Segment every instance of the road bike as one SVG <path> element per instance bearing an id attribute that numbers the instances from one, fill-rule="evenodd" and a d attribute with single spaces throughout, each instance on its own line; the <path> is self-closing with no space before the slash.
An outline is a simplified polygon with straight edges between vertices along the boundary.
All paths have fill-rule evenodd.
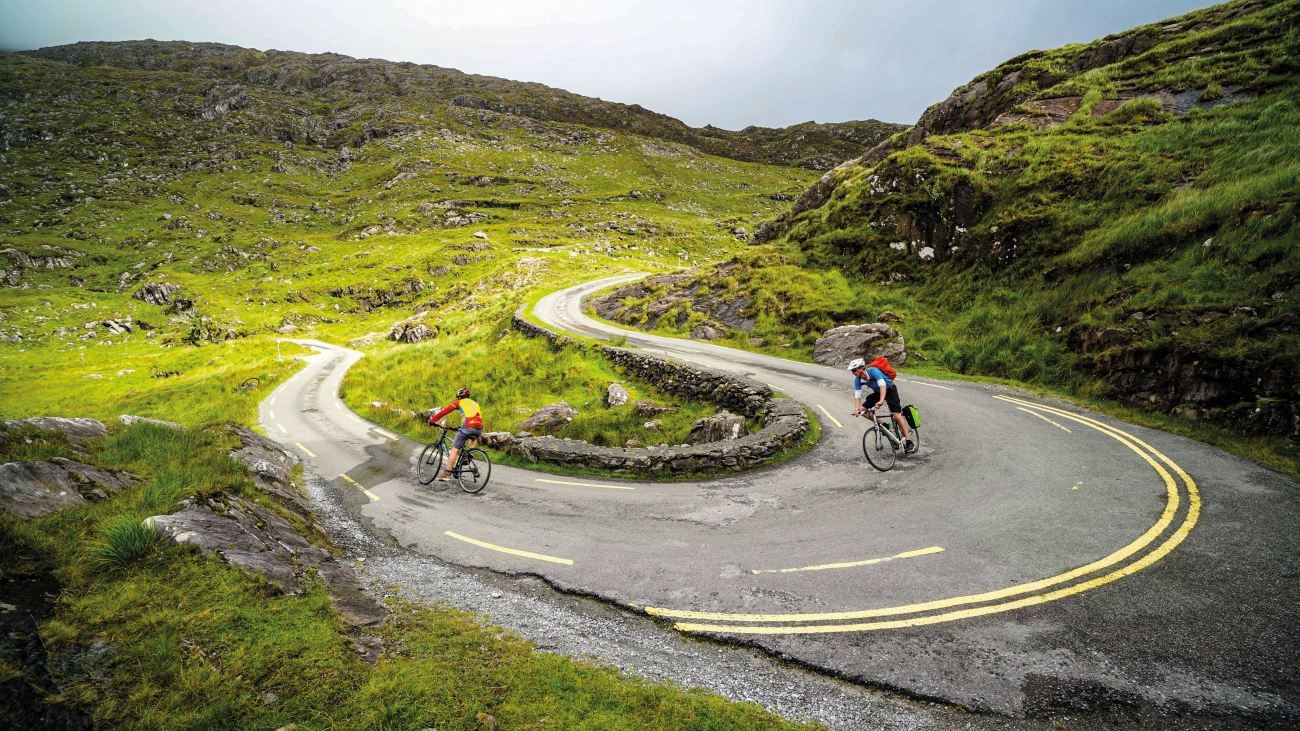
<path id="1" fill-rule="evenodd" d="M 868 462 L 878 471 L 888 471 L 895 465 L 898 451 L 905 448 L 901 428 L 887 408 L 882 415 L 873 409 L 856 415 L 871 419 L 872 424 L 865 432 L 862 439 L 863 452 Z M 919 427 L 911 427 L 910 434 L 914 452 L 920 448 L 920 436 Z"/>
<path id="2" fill-rule="evenodd" d="M 450 470 L 452 475 L 464 492 L 472 494 L 480 492 L 486 485 L 489 479 L 491 470 L 491 462 L 486 452 L 477 446 L 477 439 L 469 439 L 460 452 L 457 464 Z M 417 479 L 421 484 L 428 485 L 437 477 L 451 448 L 451 433 L 457 429 L 439 424 L 432 424 L 441 430 L 438 439 L 428 444 L 422 451 L 417 462 Z"/>

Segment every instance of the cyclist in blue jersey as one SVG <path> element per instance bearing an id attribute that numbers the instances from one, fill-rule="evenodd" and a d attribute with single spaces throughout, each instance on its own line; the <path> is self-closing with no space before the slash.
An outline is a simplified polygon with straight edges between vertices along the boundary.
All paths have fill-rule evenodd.
<path id="1" fill-rule="evenodd" d="M 904 440 L 904 451 L 909 454 L 916 451 L 916 447 L 911 437 L 911 431 L 902 413 L 902 406 L 898 391 L 892 380 L 879 368 L 869 367 L 864 359 L 858 357 L 849 364 L 848 369 L 854 376 L 855 416 L 871 410 L 882 401 L 887 404 L 893 418 L 899 426 Z M 869 391 L 864 400 L 864 388 Z"/>

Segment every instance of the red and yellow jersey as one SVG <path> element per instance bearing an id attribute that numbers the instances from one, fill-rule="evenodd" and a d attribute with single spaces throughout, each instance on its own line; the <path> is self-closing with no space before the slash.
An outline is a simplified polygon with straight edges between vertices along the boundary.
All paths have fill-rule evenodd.
<path id="1" fill-rule="evenodd" d="M 477 402 L 469 398 L 455 400 L 432 416 L 431 421 L 437 421 L 454 410 L 459 411 L 463 418 L 462 426 L 470 428 L 483 428 L 484 424 L 480 407 Z"/>

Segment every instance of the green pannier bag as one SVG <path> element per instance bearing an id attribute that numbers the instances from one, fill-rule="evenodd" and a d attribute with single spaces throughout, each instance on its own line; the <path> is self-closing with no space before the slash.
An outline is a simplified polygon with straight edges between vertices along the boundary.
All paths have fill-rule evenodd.
<path id="1" fill-rule="evenodd" d="M 921 421 L 918 409 L 913 405 L 909 404 L 904 407 L 902 411 L 905 418 L 910 427 L 914 429 L 917 428 L 921 425 Z"/>

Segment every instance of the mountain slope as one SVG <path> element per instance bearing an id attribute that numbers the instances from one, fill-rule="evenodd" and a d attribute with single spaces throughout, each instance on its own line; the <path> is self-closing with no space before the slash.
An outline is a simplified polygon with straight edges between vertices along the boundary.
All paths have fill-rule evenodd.
<path id="1" fill-rule="evenodd" d="M 776 242 L 780 255 L 761 250 L 726 272 L 703 274 L 683 287 L 727 282 L 753 306 L 746 314 L 769 341 L 808 344 L 812 323 L 822 326 L 891 309 L 907 318 L 902 329 L 914 354 L 953 371 L 1029 380 L 1262 435 L 1300 436 L 1300 399 L 1293 374 L 1300 372 L 1300 232 L 1296 214 L 1300 172 L 1299 2 L 1233 2 L 1086 44 L 1024 54 L 979 77 L 927 111 L 914 127 L 821 178 L 786 214 L 760 227 L 756 240 Z M 804 268 L 783 273 L 763 270 L 782 256 Z M 823 281 L 833 270 L 846 272 L 846 282 Z"/>
<path id="2" fill-rule="evenodd" d="M 32 56 L 80 66 L 104 65 L 138 70 L 183 72 L 194 77 L 238 85 L 214 91 L 229 97 L 248 87 L 265 87 L 290 96 L 312 96 L 314 104 L 328 103 L 333 114 L 343 113 L 344 118 L 327 119 L 310 134 L 312 141 L 338 145 L 355 141 L 334 133 L 348 127 L 345 116 L 361 107 L 373 107 L 376 114 L 392 107 L 414 109 L 440 104 L 491 111 L 543 121 L 562 122 L 637 134 L 685 144 L 707 153 L 745 161 L 797 165 L 821 171 L 856 156 L 903 127 L 873 120 L 826 124 L 806 123 L 783 129 L 748 128 L 738 132 L 714 128 L 694 129 L 673 118 L 639 107 L 594 99 L 543 85 L 463 73 L 454 69 L 372 59 L 361 60 L 337 54 L 309 54 L 272 50 L 266 52 L 214 43 L 138 41 L 111 43 L 80 43 L 28 52 Z"/>

